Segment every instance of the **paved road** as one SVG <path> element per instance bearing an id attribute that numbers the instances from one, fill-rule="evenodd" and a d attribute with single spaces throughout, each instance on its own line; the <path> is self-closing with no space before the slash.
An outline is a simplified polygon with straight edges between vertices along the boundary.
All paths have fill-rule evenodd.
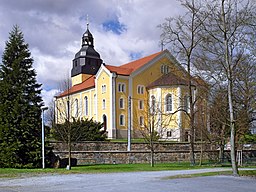
<path id="1" fill-rule="evenodd" d="M 229 191 L 234 192 L 256 192 L 256 180 L 250 178 L 226 176 L 200 177 L 196 178 L 178 179 L 164 180 L 163 177 L 184 174 L 200 173 L 204 172 L 219 171 L 224 169 L 217 168 L 215 169 L 203 169 L 197 170 L 175 171 L 140 172 L 126 173 L 95 174 L 82 174 L 60 175 L 49 175 L 37 177 L 10 179 L 4 179 L 0 180 L 0 192 L 120 192 L 169 192 L 198 192 L 202 191 L 213 192 L 225 192 Z"/>

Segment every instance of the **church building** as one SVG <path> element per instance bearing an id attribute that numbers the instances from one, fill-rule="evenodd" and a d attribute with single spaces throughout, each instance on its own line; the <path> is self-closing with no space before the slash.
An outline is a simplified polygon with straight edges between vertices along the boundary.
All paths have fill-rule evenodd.
<path id="1" fill-rule="evenodd" d="M 55 117 L 57 123 L 62 123 L 68 118 L 87 118 L 102 122 L 107 132 L 108 139 L 118 139 L 127 138 L 128 129 L 130 129 L 132 138 L 141 138 L 150 129 L 156 131 L 161 139 L 165 139 L 177 141 L 187 141 L 189 133 L 189 116 L 190 110 L 188 92 L 188 73 L 172 55 L 168 50 L 158 52 L 128 63 L 115 66 L 109 64 L 105 64 L 99 54 L 94 47 L 94 39 L 87 25 L 87 30 L 83 35 L 81 49 L 76 53 L 72 63 L 71 77 L 72 85 L 65 91 L 56 97 L 55 102 Z M 193 101 L 200 90 L 199 81 L 193 77 L 192 85 Z M 201 115 L 196 115 L 201 118 Z"/>

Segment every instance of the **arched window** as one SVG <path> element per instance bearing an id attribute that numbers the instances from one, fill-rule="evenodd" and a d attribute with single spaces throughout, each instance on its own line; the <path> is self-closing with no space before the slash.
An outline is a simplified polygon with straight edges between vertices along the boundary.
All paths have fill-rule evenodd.
<path id="1" fill-rule="evenodd" d="M 104 98 L 102 101 L 102 107 L 104 111 L 106 108 L 106 100 Z"/>
<path id="2" fill-rule="evenodd" d="M 139 100 L 139 108 L 141 111 L 144 107 L 144 103 L 143 100 Z"/>
<path id="3" fill-rule="evenodd" d="M 71 114 L 70 113 L 70 101 L 68 100 L 66 104 L 66 114 L 64 114 L 65 118 L 70 119 Z"/>
<path id="4" fill-rule="evenodd" d="M 122 92 L 125 92 L 125 84 L 122 84 L 122 89 L 121 87 Z"/>
<path id="5" fill-rule="evenodd" d="M 119 100 L 119 107 L 120 109 L 124 109 L 124 100 L 125 99 L 121 98 Z"/>
<path id="6" fill-rule="evenodd" d="M 172 95 L 170 94 L 169 93 L 166 97 L 166 112 L 171 112 L 172 110 Z"/>
<path id="7" fill-rule="evenodd" d="M 120 126 L 124 126 L 125 124 L 125 119 L 124 115 L 121 114 L 120 117 L 119 122 Z"/>
<path id="8" fill-rule="evenodd" d="M 164 71 L 165 65 L 161 65 L 161 73 L 164 74 Z"/>
<path id="9" fill-rule="evenodd" d="M 75 99 L 74 106 L 74 117 L 78 117 L 78 99 Z"/>
<path id="10" fill-rule="evenodd" d="M 94 114 L 96 114 L 97 106 L 97 98 L 95 93 L 94 96 L 94 108 L 93 106 L 94 110 Z"/>
<path id="11" fill-rule="evenodd" d="M 142 85 L 138 85 L 137 88 L 137 93 L 140 94 L 144 94 L 144 86 Z"/>
<path id="12" fill-rule="evenodd" d="M 108 130 L 107 129 L 107 116 L 104 114 L 102 118 L 103 118 L 103 123 L 104 131 Z"/>
<path id="13" fill-rule="evenodd" d="M 88 98 L 86 95 L 84 98 L 84 115 L 87 116 L 88 116 Z"/>
<path id="14" fill-rule="evenodd" d="M 156 101 L 155 96 L 152 95 L 151 98 L 151 113 L 155 113 L 156 107 Z"/>
<path id="15" fill-rule="evenodd" d="M 140 91 L 141 90 L 139 85 L 137 88 L 137 93 L 140 94 L 141 94 Z"/>
<path id="16" fill-rule="evenodd" d="M 144 118 L 145 117 L 141 116 L 139 118 L 139 125 L 142 127 L 144 127 Z"/>
<path id="17" fill-rule="evenodd" d="M 190 111 L 190 103 L 189 96 L 187 95 L 185 96 L 184 97 L 184 110 L 189 113 Z"/>

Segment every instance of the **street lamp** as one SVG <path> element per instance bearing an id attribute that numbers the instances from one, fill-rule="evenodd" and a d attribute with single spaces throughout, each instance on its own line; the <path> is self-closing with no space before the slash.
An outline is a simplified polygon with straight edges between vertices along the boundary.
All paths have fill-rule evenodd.
<path id="1" fill-rule="evenodd" d="M 44 138 L 45 140 L 44 127 L 44 111 L 45 111 L 49 108 L 45 106 L 42 106 L 41 108 L 42 122 L 42 167 L 44 170 L 45 166 L 45 143 Z"/>

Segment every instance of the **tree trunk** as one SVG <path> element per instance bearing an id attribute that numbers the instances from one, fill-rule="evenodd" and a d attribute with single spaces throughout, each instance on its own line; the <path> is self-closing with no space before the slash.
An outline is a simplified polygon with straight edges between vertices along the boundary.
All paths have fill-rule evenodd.
<path id="1" fill-rule="evenodd" d="M 201 126 L 201 146 L 200 155 L 200 159 L 199 166 L 202 166 L 203 150 L 203 135 L 202 131 L 203 133 L 202 128 Z"/>
<path id="2" fill-rule="evenodd" d="M 223 163 L 224 161 L 224 144 L 222 141 L 219 146 L 219 150 L 220 148 L 219 153 L 219 163 Z"/>
<path id="3" fill-rule="evenodd" d="M 155 162 L 154 161 L 154 151 L 155 150 L 151 149 L 151 167 L 154 167 Z"/>
<path id="4" fill-rule="evenodd" d="M 231 67 L 230 53 L 228 43 L 226 18 L 225 7 L 225 0 L 222 0 L 221 13 L 222 13 L 223 33 L 225 49 L 225 63 L 227 72 L 228 88 L 228 101 L 229 105 L 230 121 L 230 127 L 231 133 L 230 137 L 231 151 L 231 159 L 233 175 L 236 176 L 238 176 L 238 170 L 236 162 L 235 149 L 235 124 L 233 107 L 232 88 L 233 90 L 232 65 Z"/>
<path id="5" fill-rule="evenodd" d="M 69 135 L 68 138 L 69 136 L 68 141 L 68 165 L 67 169 L 70 170 L 71 170 L 71 142 L 70 133 Z"/>

